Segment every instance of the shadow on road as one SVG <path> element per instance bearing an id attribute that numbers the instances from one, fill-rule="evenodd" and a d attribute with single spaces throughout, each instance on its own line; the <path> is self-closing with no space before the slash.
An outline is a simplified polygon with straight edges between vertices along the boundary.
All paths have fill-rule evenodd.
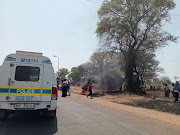
<path id="1" fill-rule="evenodd" d="M 34 112 L 19 112 L 14 115 L 10 115 L 9 119 L 4 121 L 0 120 L 0 135 L 51 135 L 55 134 L 58 130 L 57 125 L 57 118 L 53 119 L 55 120 L 49 119 L 48 118 L 42 119 L 39 114 L 40 113 Z"/>

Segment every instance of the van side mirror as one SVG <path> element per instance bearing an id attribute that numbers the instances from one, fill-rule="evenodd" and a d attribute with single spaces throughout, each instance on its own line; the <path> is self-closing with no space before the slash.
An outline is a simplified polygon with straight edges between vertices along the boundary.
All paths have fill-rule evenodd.
<path id="1" fill-rule="evenodd" d="M 8 80 L 8 84 L 10 87 L 11 83 L 11 78 L 9 78 Z"/>

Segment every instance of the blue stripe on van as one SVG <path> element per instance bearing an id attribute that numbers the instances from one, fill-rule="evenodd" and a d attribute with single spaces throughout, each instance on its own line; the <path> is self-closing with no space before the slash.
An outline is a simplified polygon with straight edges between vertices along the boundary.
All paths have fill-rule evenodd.
<path id="1" fill-rule="evenodd" d="M 0 93 L 8 93 L 9 89 L 10 88 L 0 88 Z M 51 94 L 51 90 L 47 90 L 43 89 L 42 94 Z M 10 93 L 17 93 L 17 89 L 10 89 Z M 35 89 L 33 93 L 41 93 L 41 89 Z M 25 90 L 27 90 L 26 88 Z"/>
<path id="2" fill-rule="evenodd" d="M 9 89 L 5 88 L 0 88 L 0 93 L 8 93 Z"/>
<path id="3" fill-rule="evenodd" d="M 16 61 L 16 58 L 8 58 L 10 57 L 6 58 L 6 61 Z"/>
<path id="4" fill-rule="evenodd" d="M 41 93 L 41 90 L 40 89 L 37 89 L 33 90 L 33 93 Z M 11 88 L 10 93 L 18 93 L 17 90 L 18 89 L 12 89 Z M 24 89 L 22 90 L 28 91 L 30 89 Z M 25 91 L 25 93 L 26 93 L 26 92 Z"/>
<path id="5" fill-rule="evenodd" d="M 46 94 L 51 94 L 51 90 L 43 90 L 43 92 L 41 93 Z"/>
<path id="6" fill-rule="evenodd" d="M 51 64 L 50 60 L 43 60 L 42 63 L 45 64 Z"/>

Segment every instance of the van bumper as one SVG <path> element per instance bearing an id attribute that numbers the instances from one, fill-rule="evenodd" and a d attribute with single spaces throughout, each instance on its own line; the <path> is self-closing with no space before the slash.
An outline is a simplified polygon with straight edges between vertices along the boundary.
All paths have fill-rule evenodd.
<path id="1" fill-rule="evenodd" d="M 43 109 L 52 110 L 56 110 L 57 106 L 57 102 L 55 99 L 54 101 L 44 102 L 0 102 L 0 110 L 39 110 Z M 27 108 L 29 109 L 25 108 L 15 108 L 15 104 L 33 104 L 34 106 L 34 108 Z"/>

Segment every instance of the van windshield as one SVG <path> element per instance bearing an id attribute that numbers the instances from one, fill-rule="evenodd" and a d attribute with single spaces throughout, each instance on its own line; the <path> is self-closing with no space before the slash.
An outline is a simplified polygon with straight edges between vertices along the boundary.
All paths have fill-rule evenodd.
<path id="1" fill-rule="evenodd" d="M 39 67 L 25 66 L 18 66 L 16 67 L 15 80 L 18 81 L 31 81 L 35 82 L 39 80 L 40 70 L 40 68 Z"/>

